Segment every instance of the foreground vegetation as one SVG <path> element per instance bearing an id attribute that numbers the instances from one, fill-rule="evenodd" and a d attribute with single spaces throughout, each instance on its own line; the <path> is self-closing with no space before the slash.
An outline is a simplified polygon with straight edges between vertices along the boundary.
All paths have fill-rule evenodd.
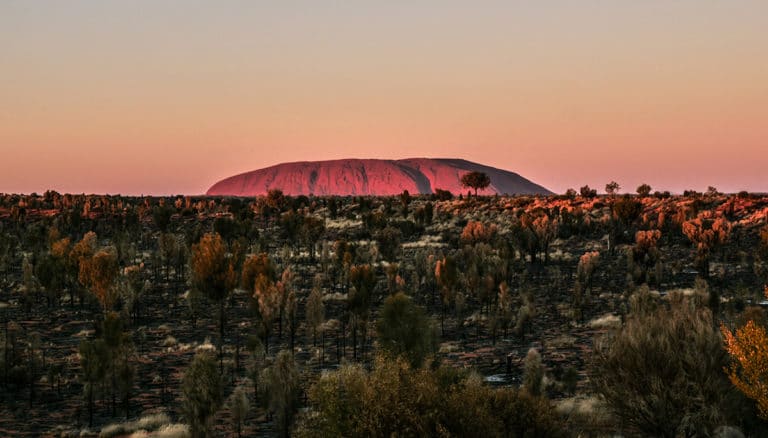
<path id="1" fill-rule="evenodd" d="M 0 195 L 0 370 L 3 374 L 0 434 L 120 436 L 153 432 L 161 436 L 255 435 L 340 436 L 610 436 L 710 436 L 716 433 L 764 436 L 768 407 L 768 356 L 763 287 L 768 281 L 768 196 L 690 192 L 676 197 L 641 186 L 637 195 L 618 195 L 618 185 L 609 184 L 603 197 L 588 187 L 551 197 L 454 197 L 443 190 L 429 197 L 286 197 L 276 190 L 261 198 L 143 197 L 64 195 Z"/>

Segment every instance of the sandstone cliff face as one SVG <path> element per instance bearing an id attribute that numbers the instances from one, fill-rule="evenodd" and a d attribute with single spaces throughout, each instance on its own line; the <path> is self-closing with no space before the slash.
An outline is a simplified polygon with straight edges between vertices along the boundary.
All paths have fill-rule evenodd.
<path id="1" fill-rule="evenodd" d="M 348 159 L 325 161 L 285 163 L 229 177 L 214 184 L 206 193 L 212 196 L 253 196 L 266 194 L 270 189 L 278 189 L 289 195 L 337 195 L 341 196 L 356 195 L 395 195 L 407 190 L 412 194 L 431 194 L 437 188 L 450 191 L 455 194 L 464 193 L 468 190 L 460 185 L 460 177 L 469 171 L 483 171 L 490 176 L 491 186 L 479 193 L 486 195 L 495 194 L 551 194 L 548 190 L 526 179 L 515 173 L 459 159 L 442 159 L 415 158 L 399 160 L 362 159 Z"/>

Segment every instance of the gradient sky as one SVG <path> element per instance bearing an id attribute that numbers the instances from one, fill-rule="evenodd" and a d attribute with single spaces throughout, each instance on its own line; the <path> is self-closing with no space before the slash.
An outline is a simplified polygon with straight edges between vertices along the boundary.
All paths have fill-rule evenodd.
<path id="1" fill-rule="evenodd" d="M 768 191 L 768 0 L 684 0 L 406 1 L 113 0 L 1 0 L 0 5 L 0 192 L 68 192 L 140 194 L 198 194 L 223 177 L 286 161 L 348 158 L 459 157 L 517 172 L 556 192 L 588 184 L 601 190 L 610 179 L 618 181 L 626 193 L 645 181 L 658 190 L 706 189 Z"/>

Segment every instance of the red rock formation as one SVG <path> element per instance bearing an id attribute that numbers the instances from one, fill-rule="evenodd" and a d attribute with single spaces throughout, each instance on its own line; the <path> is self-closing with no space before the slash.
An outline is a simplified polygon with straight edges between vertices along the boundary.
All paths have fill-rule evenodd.
<path id="1" fill-rule="evenodd" d="M 457 194 L 468 191 L 460 185 L 460 176 L 471 171 L 480 171 L 490 175 L 491 185 L 481 194 L 550 194 L 548 190 L 522 177 L 515 173 L 459 159 L 439 159 L 415 158 L 400 160 L 361 159 L 348 159 L 325 161 L 285 163 L 233 176 L 217 182 L 207 191 L 207 195 L 218 196 L 252 196 L 265 194 L 271 189 L 279 189 L 288 195 L 395 195 L 407 190 L 413 194 L 428 194 L 439 188 Z"/>

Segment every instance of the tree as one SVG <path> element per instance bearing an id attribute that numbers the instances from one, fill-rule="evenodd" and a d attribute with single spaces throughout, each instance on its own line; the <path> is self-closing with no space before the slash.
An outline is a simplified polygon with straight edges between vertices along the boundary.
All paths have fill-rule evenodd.
<path id="1" fill-rule="evenodd" d="M 219 348 L 219 356 L 223 361 L 223 351 L 225 316 L 224 307 L 227 297 L 236 284 L 233 258 L 228 254 L 220 235 L 208 233 L 204 235 L 198 243 L 192 246 L 192 258 L 191 262 L 193 286 L 197 288 L 210 299 L 218 304 L 219 314 L 219 333 L 220 337 Z"/>
<path id="2" fill-rule="evenodd" d="M 244 386 L 237 386 L 231 395 L 228 401 L 229 408 L 235 428 L 236 436 L 240 438 L 242 434 L 242 424 L 250 408 L 250 404 Z"/>
<path id="3" fill-rule="evenodd" d="M 262 379 L 265 383 L 268 403 L 268 408 L 275 413 L 277 420 L 277 427 L 282 437 L 288 437 L 294 414 L 298 407 L 300 391 L 299 382 L 299 372 L 290 352 L 283 350 L 278 353 L 273 364 L 264 370 Z"/>
<path id="4" fill-rule="evenodd" d="M 645 197 L 649 196 L 652 189 L 650 185 L 643 183 L 636 189 L 637 194 L 641 197 Z"/>
<path id="5" fill-rule="evenodd" d="M 532 296 L 529 292 L 523 296 L 523 303 L 518 310 L 517 318 L 514 330 L 515 334 L 521 338 L 524 342 L 525 335 L 530 329 L 535 313 L 535 309 Z"/>
<path id="6" fill-rule="evenodd" d="M 599 262 L 599 251 L 586 251 L 579 259 L 577 267 L 577 279 L 574 288 L 573 300 L 572 305 L 575 319 L 582 320 L 584 303 L 586 296 L 591 290 L 591 288 L 594 272 Z"/>
<path id="7" fill-rule="evenodd" d="M 130 335 L 124 332 L 122 321 L 117 313 L 108 311 L 101 324 L 101 338 L 106 349 L 106 361 L 107 369 L 110 379 L 112 408 L 113 416 L 116 415 L 116 398 L 119 391 L 122 395 L 122 400 L 126 417 L 128 417 L 130 395 L 133 384 L 133 377 L 134 371 L 130 361 L 133 350 Z"/>
<path id="8" fill-rule="evenodd" d="M 696 263 L 701 272 L 702 276 L 706 279 L 709 274 L 709 260 L 711 251 L 727 242 L 730 237 L 732 225 L 726 218 L 720 217 L 713 219 L 701 215 L 694 219 L 686 221 L 682 224 L 682 231 L 692 243 L 696 245 Z"/>
<path id="9" fill-rule="evenodd" d="M 78 281 L 82 284 L 82 280 L 80 280 L 80 266 L 88 260 L 95 254 L 97 245 L 97 235 L 93 232 L 87 232 L 80 241 L 75 244 L 69 249 L 69 241 L 63 239 L 52 246 L 52 251 L 58 256 L 62 256 L 66 253 L 67 261 L 67 268 L 70 280 L 70 293 L 71 305 L 74 301 L 74 292 L 77 285 Z M 79 293 L 81 305 L 83 301 L 81 293 L 80 295 Z"/>
<path id="10" fill-rule="evenodd" d="M 283 271 L 280 279 L 276 284 L 278 292 L 278 338 L 281 338 L 282 334 L 283 320 L 289 316 L 289 304 L 293 306 L 294 317 L 296 310 L 296 306 L 295 295 L 293 299 L 294 303 L 289 303 L 291 293 L 292 293 L 293 289 L 294 275 L 289 265 Z"/>
<path id="11" fill-rule="evenodd" d="M 323 301 L 321 285 L 322 280 L 319 275 L 315 277 L 314 285 L 308 298 L 306 306 L 306 313 L 307 325 L 312 329 L 313 335 L 313 345 L 316 345 L 317 329 L 321 327 L 325 320 L 325 309 Z"/>
<path id="12" fill-rule="evenodd" d="M 498 308 L 498 317 L 502 325 L 504 338 L 507 336 L 507 331 L 510 325 L 512 318 L 512 299 L 509 286 L 505 280 L 499 286 L 499 290 L 497 298 Z"/>
<path id="13" fill-rule="evenodd" d="M 594 198 L 597 196 L 597 191 L 596 189 L 592 189 L 589 185 L 585 185 L 580 188 L 580 195 L 581 197 L 589 199 Z"/>
<path id="14" fill-rule="evenodd" d="M 549 247 L 557 235 L 559 228 L 559 221 L 556 217 L 552 217 L 548 214 L 542 214 L 534 218 L 529 226 L 533 231 L 540 248 L 544 255 L 544 262 L 546 265 L 549 261 Z"/>
<path id="15" fill-rule="evenodd" d="M 81 283 L 92 291 L 102 306 L 102 311 L 105 313 L 112 309 L 115 299 L 115 295 L 114 284 L 119 272 L 116 252 L 112 248 L 100 250 L 91 257 L 82 257 L 80 261 L 78 278 Z"/>
<path id="16" fill-rule="evenodd" d="M 166 282 L 170 280 L 170 270 L 173 263 L 177 258 L 180 250 L 177 240 L 176 235 L 169 233 L 162 233 L 158 238 L 158 250 L 160 258 L 164 267 L 165 277 Z"/>
<path id="17" fill-rule="evenodd" d="M 413 303 L 409 297 L 401 292 L 390 296 L 384 302 L 377 328 L 381 348 L 386 352 L 395 356 L 404 356 L 413 367 L 420 367 L 427 356 L 434 352 L 435 346 L 435 341 L 431 324 L 423 309 Z"/>
<path id="18" fill-rule="evenodd" d="M 611 183 L 606 184 L 605 188 L 605 192 L 609 195 L 613 195 L 617 194 L 620 189 L 620 186 L 617 182 L 613 181 L 609 182 Z"/>
<path id="19" fill-rule="evenodd" d="M 478 221 L 468 221 L 462 231 L 460 238 L 461 242 L 472 245 L 479 242 L 490 243 L 495 237 L 497 233 L 497 226 L 493 223 L 486 225 L 482 222 Z"/>
<path id="20" fill-rule="evenodd" d="M 748 320 L 744 326 L 732 332 L 725 325 L 721 325 L 721 329 L 725 342 L 725 348 L 731 356 L 731 363 L 726 370 L 729 378 L 733 385 L 746 396 L 756 401 L 761 419 L 768 420 L 768 335 L 764 326 L 760 325 L 753 320 Z M 764 292 L 768 297 L 768 286 Z"/>
<path id="21" fill-rule="evenodd" d="M 374 238 L 376 240 L 378 249 L 381 255 L 384 259 L 392 262 L 396 260 L 401 246 L 402 234 L 401 229 L 388 225 L 385 228 L 375 233 Z"/>
<path id="22" fill-rule="evenodd" d="M 35 274 L 40 283 L 45 289 L 47 299 L 49 307 L 55 302 L 58 303 L 60 298 L 60 294 L 66 283 L 66 267 L 64 259 L 55 256 L 50 253 L 40 258 L 35 268 Z"/>
<path id="23" fill-rule="evenodd" d="M 298 328 L 298 322 L 297 318 L 298 308 L 298 302 L 295 288 L 290 287 L 285 298 L 285 304 L 284 306 L 286 319 L 290 336 L 290 350 L 293 355 L 295 340 L 295 334 Z"/>
<path id="24" fill-rule="evenodd" d="M 88 410 L 89 420 L 89 428 L 93 423 L 94 397 L 94 392 L 97 386 L 104 380 L 107 370 L 108 354 L 106 346 L 103 340 L 99 339 L 82 341 L 79 346 L 79 356 L 81 367 L 81 377 Z"/>
<path id="25" fill-rule="evenodd" d="M 644 435 L 673 438 L 681 436 L 708 436 L 716 427 L 734 420 L 734 407 L 738 405 L 737 394 L 722 371 L 728 360 L 719 332 L 713 324 L 711 312 L 688 299 L 673 296 L 670 309 L 662 308 L 656 311 L 636 311 L 630 314 L 624 326 L 614 333 L 599 338 L 596 342 L 590 379 L 594 382 L 596 391 L 605 399 L 609 408 L 622 424 L 635 428 Z"/>
<path id="26" fill-rule="evenodd" d="M 152 217 L 154 222 L 157 227 L 162 233 L 166 233 L 170 224 L 173 211 L 171 208 L 164 205 L 160 205 L 155 207 L 152 211 Z"/>
<path id="27" fill-rule="evenodd" d="M 279 316 L 280 308 L 280 293 L 275 283 L 264 274 L 259 274 L 255 281 L 253 298 L 254 297 L 258 306 L 258 311 L 264 335 L 264 348 L 265 354 L 269 355 L 269 339 L 272 329 L 272 324 L 275 318 Z"/>
<path id="28" fill-rule="evenodd" d="M 540 396 L 542 392 L 542 387 L 544 374 L 544 370 L 541 356 L 535 348 L 530 348 L 524 360 L 523 387 L 530 395 Z"/>
<path id="29" fill-rule="evenodd" d="M 351 266 L 349 273 L 349 280 L 352 286 L 347 298 L 347 306 L 350 316 L 354 318 L 354 322 L 359 322 L 362 328 L 363 336 L 362 343 L 365 344 L 365 334 L 367 331 L 368 316 L 376 284 L 376 277 L 374 272 L 369 264 Z M 357 324 L 352 324 L 353 346 L 353 358 L 357 360 Z"/>
<path id="30" fill-rule="evenodd" d="M 453 195 L 450 191 L 439 188 L 435 188 L 434 191 L 432 198 L 437 201 L 447 201 L 453 199 Z"/>
<path id="31" fill-rule="evenodd" d="M 648 283 L 648 272 L 659 264 L 661 255 L 658 249 L 658 242 L 661 237 L 661 230 L 640 230 L 635 235 L 635 246 L 628 252 L 631 268 L 634 268 L 633 277 L 637 284 Z M 661 279 L 656 277 L 656 283 L 660 285 Z"/>
<path id="32" fill-rule="evenodd" d="M 317 243 L 325 232 L 325 224 L 324 220 L 313 216 L 306 216 L 303 220 L 300 232 L 302 239 L 306 244 L 309 250 L 310 256 L 310 260 L 314 262 L 316 252 L 315 250 Z"/>
<path id="33" fill-rule="evenodd" d="M 254 399 L 258 400 L 259 390 L 259 384 L 261 377 L 261 373 L 265 365 L 266 355 L 264 351 L 264 345 L 258 336 L 253 335 L 246 338 L 246 348 L 249 352 L 250 358 L 250 363 L 247 369 L 247 374 L 253 384 L 254 394 Z"/>
<path id="34" fill-rule="evenodd" d="M 138 321 L 141 311 L 141 302 L 143 294 L 150 286 L 149 280 L 144 281 L 142 278 L 142 265 L 132 265 L 124 268 L 118 284 L 119 293 L 123 300 L 128 312 L 134 323 Z"/>
<path id="35" fill-rule="evenodd" d="M 193 328 L 197 326 L 197 321 L 200 317 L 204 315 L 204 298 L 202 292 L 198 289 L 194 287 L 186 292 L 186 302 L 188 309 L 191 322 Z"/>
<path id="36" fill-rule="evenodd" d="M 483 190 L 489 186 L 491 182 L 490 177 L 486 173 L 477 171 L 473 171 L 465 174 L 460 178 L 461 186 L 474 189 L 475 193 L 475 196 L 477 196 L 478 189 Z"/>
<path id="37" fill-rule="evenodd" d="M 202 351 L 197 353 L 184 373 L 182 380 L 182 404 L 181 408 L 184 416 L 190 427 L 192 437 L 211 437 L 211 419 L 221 406 L 223 401 L 223 388 L 221 378 L 217 371 L 215 358 L 208 352 Z"/>
<path id="38" fill-rule="evenodd" d="M 246 258 L 243 264 L 241 276 L 241 287 L 244 289 L 249 290 L 253 288 L 257 278 L 261 273 L 269 279 L 273 281 L 276 279 L 277 271 L 267 253 L 261 253 L 257 255 L 251 255 Z"/>
<path id="39" fill-rule="evenodd" d="M 448 256 L 442 259 L 437 261 L 435 267 L 435 277 L 441 288 L 442 305 L 441 308 L 441 331 L 444 335 L 444 322 L 446 309 L 455 298 L 456 294 L 455 289 L 458 283 L 460 274 L 454 257 Z"/>
<path id="40" fill-rule="evenodd" d="M 380 355 L 369 372 L 361 365 L 343 365 L 340 369 L 323 374 L 309 390 L 310 409 L 297 428 L 297 437 L 329 436 L 371 436 L 375 437 L 414 436 L 560 437 L 566 435 L 557 413 L 547 399 L 512 388 L 492 388 L 484 384 L 479 376 L 448 368 L 412 368 L 404 358 L 393 360 Z"/>

